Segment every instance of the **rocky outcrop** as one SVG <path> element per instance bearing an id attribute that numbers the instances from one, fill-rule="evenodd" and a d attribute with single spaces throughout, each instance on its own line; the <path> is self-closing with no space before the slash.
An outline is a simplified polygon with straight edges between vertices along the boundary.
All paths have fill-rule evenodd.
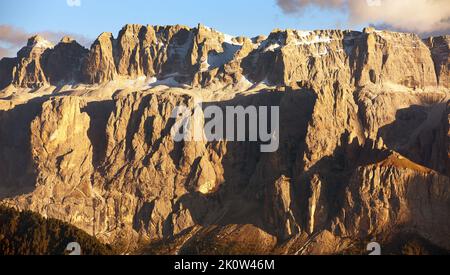
<path id="1" fill-rule="evenodd" d="M 442 139 L 442 143 L 441 143 L 444 149 L 442 152 L 441 150 L 442 157 L 441 159 L 445 161 L 442 163 L 441 170 L 445 172 L 448 176 L 450 172 L 450 100 L 447 104 L 446 111 L 443 116 L 442 119 L 441 130 L 440 128 Z M 446 154 L 447 155 L 447 159 L 445 159 Z M 446 151 L 445 148 L 446 148 L 448 149 Z"/>
<path id="2" fill-rule="evenodd" d="M 117 70 L 120 75 L 128 75 L 133 78 L 143 75 L 143 69 L 140 63 L 140 56 L 141 52 L 140 47 L 140 41 L 139 41 L 143 27 L 138 25 L 128 25 L 123 28 L 119 34 L 117 42 L 117 57 L 115 58 L 116 66 Z"/>
<path id="3" fill-rule="evenodd" d="M 433 37 L 426 40 L 425 41 L 429 48 L 431 49 L 432 57 L 434 61 L 436 73 L 438 79 L 439 85 L 449 88 L 450 86 L 450 71 L 449 67 L 450 61 L 450 34 L 445 36 L 437 37 Z"/>
<path id="4" fill-rule="evenodd" d="M 267 201 L 266 218 L 277 231 L 276 234 L 278 236 L 283 240 L 287 239 L 291 236 L 296 234 L 300 232 L 291 209 L 291 184 L 290 180 L 283 176 L 274 183 L 274 184 L 267 187 L 269 189 L 265 195 Z"/>
<path id="5" fill-rule="evenodd" d="M 258 82 L 266 80 L 270 83 L 295 87 L 307 81 L 318 83 L 327 80 L 339 80 L 343 83 L 351 83 L 351 69 L 349 65 L 351 49 L 356 42 L 354 41 L 362 34 L 358 32 L 344 31 L 315 31 L 311 32 L 290 30 L 283 31 L 277 30 L 270 34 L 268 38 L 258 43 L 256 49 L 250 53 L 244 64 L 245 71 L 249 74 L 249 78 Z"/>
<path id="6" fill-rule="evenodd" d="M 419 37 L 415 35 L 378 31 L 368 28 L 363 33 L 351 31 L 318 31 L 310 32 L 289 30 L 272 32 L 268 38 L 259 44 L 258 49 L 250 54 L 246 69 L 251 73 L 253 79 L 259 81 L 267 80 L 275 84 L 295 86 L 303 81 L 313 81 L 317 83 L 333 80 L 338 81 L 342 84 L 353 83 L 363 86 L 369 83 L 385 83 L 390 82 L 410 87 L 435 86 L 437 82 L 432 58 L 429 50 Z M 422 64 L 421 69 L 410 64 Z"/>
<path id="7" fill-rule="evenodd" d="M 48 53 L 45 57 L 44 66 L 43 68 L 47 78 L 48 82 L 54 85 L 60 85 L 70 83 L 74 84 L 80 82 L 81 80 L 82 67 L 81 66 L 84 58 L 88 52 L 87 50 L 70 37 L 65 37 L 51 50 Z"/>
<path id="8" fill-rule="evenodd" d="M 194 67 L 193 86 L 204 86 L 215 82 L 236 83 L 242 79 L 242 70 L 240 67 L 241 60 L 246 57 L 253 48 L 251 40 L 244 38 L 234 38 L 228 35 L 223 34 L 204 26 L 199 25 L 195 35 L 191 58 L 191 62 Z"/>
<path id="9" fill-rule="evenodd" d="M 53 45 L 42 37 L 37 35 L 28 40 L 27 46 L 26 46 L 19 51 L 17 55 L 18 64 L 13 68 L 13 85 L 20 87 L 36 88 L 44 85 L 48 84 L 47 77 L 44 71 L 42 59 L 43 59 L 45 54 L 49 49 L 53 48 Z"/>
<path id="10" fill-rule="evenodd" d="M 212 250 L 216 255 L 261 255 L 268 254 L 276 246 L 277 240 L 276 238 L 256 227 L 251 225 L 231 225 L 223 227 L 213 226 L 203 229 L 196 233 L 194 237 L 189 242 L 182 246 L 180 250 L 182 254 L 199 255 L 211 254 Z"/>
<path id="11" fill-rule="evenodd" d="M 55 98 L 43 103 L 41 114 L 33 120 L 29 126 L 31 131 L 30 144 L 32 163 L 28 163 L 28 168 L 35 170 L 34 183 L 35 189 L 33 193 L 18 198 L 14 205 L 22 209 L 28 209 L 40 213 L 46 217 L 51 217 L 69 222 L 76 225 L 90 234 L 94 234 L 92 224 L 93 220 L 95 193 L 91 182 L 92 166 L 92 147 L 88 138 L 89 118 L 86 113 L 81 113 L 81 108 L 85 104 L 82 99 L 74 97 Z"/>
<path id="12" fill-rule="evenodd" d="M 359 93 L 358 104 L 361 110 L 360 115 L 362 121 L 365 126 L 365 136 L 372 140 L 377 141 L 381 139 L 384 144 L 388 147 L 399 152 L 418 163 L 428 166 L 442 173 L 449 170 L 445 167 L 448 158 L 445 152 L 441 148 L 446 148 L 447 132 L 447 107 L 448 95 L 440 93 L 436 93 L 432 92 L 419 94 L 391 93 L 384 93 L 378 94 L 366 89 Z"/>
<path id="13" fill-rule="evenodd" d="M 140 40 L 142 45 L 141 48 L 141 63 L 143 67 L 144 75 L 161 79 L 169 77 L 173 77 L 181 82 L 186 81 L 186 76 L 191 70 L 191 64 L 189 60 L 189 54 L 191 50 L 193 42 L 193 31 L 187 27 L 179 25 L 173 26 L 147 26 L 144 30 L 144 35 Z"/>
<path id="14" fill-rule="evenodd" d="M 84 66 L 85 80 L 89 83 L 100 83 L 112 80 L 117 77 L 136 78 L 141 76 L 162 78 L 168 75 L 174 75 L 181 76 L 186 74 L 191 70 L 188 55 L 189 51 L 192 50 L 193 36 L 193 31 L 187 27 L 181 26 L 166 26 L 168 27 L 133 25 L 126 25 L 120 32 L 118 38 L 114 39 L 111 34 L 102 34 L 94 43 Z"/>
<path id="15" fill-rule="evenodd" d="M 422 235 L 428 235 L 430 240 L 435 243 L 439 243 L 442 247 L 449 247 L 448 234 L 450 225 L 445 217 L 449 214 L 449 177 L 438 174 L 426 168 L 409 161 L 402 156 L 394 153 L 390 155 L 379 163 L 359 168 L 351 179 L 347 188 L 344 205 L 332 226 L 336 235 L 345 237 L 358 236 L 365 238 L 377 236 L 387 232 L 394 232 L 400 228 L 413 230 Z"/>
<path id="16" fill-rule="evenodd" d="M 391 32 L 377 31 L 371 28 L 367 28 L 362 35 L 362 39 L 357 43 L 354 50 L 357 55 L 355 59 L 356 75 L 355 75 L 359 85 L 363 85 L 367 83 L 381 83 L 390 82 L 413 88 L 417 87 L 436 86 L 437 80 L 433 60 L 429 49 L 417 35 Z"/>
<path id="17" fill-rule="evenodd" d="M 113 46 L 116 43 L 111 33 L 102 33 L 93 44 L 90 51 L 88 56 L 83 64 L 82 72 L 84 81 L 91 84 L 95 83 L 99 83 L 114 79 L 115 75 L 117 74 L 114 57 Z"/>
<path id="18" fill-rule="evenodd" d="M 22 48 L 15 59 L 2 59 L 2 72 L 1 76 L 3 87 L 5 87 L 11 83 L 15 86 L 29 88 L 36 88 L 51 84 L 52 85 L 61 85 L 71 83 L 79 83 L 81 80 L 81 64 L 82 60 L 87 53 L 85 49 L 75 41 L 68 37 L 64 37 L 61 42 L 54 46 L 42 37 L 37 35 L 29 39 L 26 47 Z"/>
<path id="19" fill-rule="evenodd" d="M 0 60 L 0 89 L 4 89 L 5 88 L 11 84 L 13 79 L 13 69 L 16 63 L 17 63 L 17 59 L 15 58 L 4 58 Z"/>

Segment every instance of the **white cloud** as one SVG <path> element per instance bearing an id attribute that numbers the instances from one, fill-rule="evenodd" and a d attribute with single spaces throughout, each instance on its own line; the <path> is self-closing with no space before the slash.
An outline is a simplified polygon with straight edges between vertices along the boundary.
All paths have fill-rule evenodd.
<path id="1" fill-rule="evenodd" d="M 287 13 L 301 13 L 306 7 L 315 6 L 322 9 L 335 10 L 345 10 L 349 16 L 348 21 L 349 24 L 370 24 L 382 26 L 392 29 L 415 32 L 422 34 L 435 32 L 442 33 L 450 33 L 450 5 L 449 0 L 277 0 L 279 6 Z"/>
<path id="2" fill-rule="evenodd" d="M 73 38 L 85 47 L 89 47 L 92 42 L 92 39 L 82 35 L 71 33 L 62 32 L 44 31 L 34 33 L 30 33 L 21 28 L 16 27 L 11 25 L 0 25 L 0 59 L 7 56 L 10 57 L 15 56 L 17 51 L 22 47 L 26 45 L 28 38 L 36 34 L 39 34 L 50 41 L 55 44 L 59 42 L 61 38 L 65 36 L 69 36 Z"/>

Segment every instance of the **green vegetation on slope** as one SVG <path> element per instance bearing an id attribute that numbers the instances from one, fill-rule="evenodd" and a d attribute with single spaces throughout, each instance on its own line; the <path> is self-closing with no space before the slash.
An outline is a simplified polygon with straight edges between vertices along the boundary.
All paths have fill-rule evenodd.
<path id="1" fill-rule="evenodd" d="M 93 237 L 81 230 L 64 222 L 53 219 L 44 219 L 39 215 L 29 211 L 19 212 L 13 209 L 0 206 L 0 255 L 63 255 L 69 253 L 65 251 L 68 244 L 72 242 L 76 242 L 80 244 L 83 255 L 107 255 L 114 254 L 114 250 L 111 246 L 103 244 Z"/>

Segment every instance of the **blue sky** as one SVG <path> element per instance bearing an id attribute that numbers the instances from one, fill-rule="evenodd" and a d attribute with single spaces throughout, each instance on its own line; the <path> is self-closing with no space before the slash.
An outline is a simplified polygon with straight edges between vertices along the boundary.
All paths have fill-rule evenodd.
<path id="1" fill-rule="evenodd" d="M 275 28 L 285 29 L 289 28 L 305 30 L 326 29 L 351 29 L 360 30 L 370 22 L 360 22 L 356 25 L 349 25 L 349 19 L 356 12 L 348 6 L 344 7 L 328 6 L 319 3 L 334 3 L 336 0 L 189 0 L 0 0 L 0 57 L 13 57 L 20 48 L 25 45 L 27 38 L 39 33 L 54 43 L 58 42 L 67 33 L 88 48 L 101 32 L 112 32 L 115 37 L 125 24 L 132 23 L 156 25 L 169 25 L 180 24 L 194 27 L 201 23 L 225 33 L 236 36 L 241 35 L 252 37 L 262 34 L 267 35 Z M 68 2 L 78 2 L 82 3 L 76 7 L 70 6 Z M 301 13 L 291 11 L 291 5 L 297 8 Z M 379 7 L 378 12 L 383 14 L 386 7 Z M 345 0 L 355 3 L 362 0 Z M 428 0 L 414 0 L 423 2 Z M 446 11 L 443 15 L 448 16 Z"/>
<path id="2" fill-rule="evenodd" d="M 322 29 L 349 29 L 360 30 L 364 27 L 373 24 L 384 29 L 416 32 L 424 37 L 432 35 L 450 34 L 450 9 L 449 0 L 276 0 L 0 0 L 0 58 L 4 56 L 15 56 L 16 51 L 25 44 L 28 37 L 38 33 L 55 43 L 68 33 L 86 47 L 102 32 L 112 32 L 115 36 L 126 23 L 134 23 L 156 25 L 166 25 L 181 24 L 194 27 L 201 23 L 228 34 L 252 37 L 261 34 L 268 35 L 274 28 L 307 30 Z M 70 7 L 71 2 L 80 2 L 79 7 Z M 349 22 L 354 22 L 352 26 Z"/>
<path id="3" fill-rule="evenodd" d="M 182 24 L 195 27 L 199 22 L 229 34 L 238 35 L 254 36 L 260 34 L 267 34 L 275 28 L 317 29 L 347 27 L 344 12 L 322 11 L 316 8 L 310 8 L 301 15 L 285 15 L 274 0 L 228 0 L 224 1 L 212 0 L 130 0 L 126 1 L 118 0 L 81 0 L 81 7 L 71 7 L 67 4 L 67 0 L 0 0 L 0 25 L 10 25 L 21 28 L 30 33 L 45 31 L 76 33 L 82 34 L 90 38 L 94 38 L 104 31 L 112 32 L 116 34 L 125 23 L 132 23 L 149 24 L 153 25 Z"/>

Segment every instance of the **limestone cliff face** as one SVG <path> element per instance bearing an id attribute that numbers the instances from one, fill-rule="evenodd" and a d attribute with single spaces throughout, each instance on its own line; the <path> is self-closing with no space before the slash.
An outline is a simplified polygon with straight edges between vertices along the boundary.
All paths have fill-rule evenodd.
<path id="1" fill-rule="evenodd" d="M 47 78 L 43 69 L 42 59 L 45 52 L 52 48 L 54 46 L 43 38 L 37 35 L 29 39 L 27 45 L 18 52 L 17 57 L 18 64 L 13 68 L 13 84 L 20 87 L 28 87 L 32 88 L 42 86 L 48 83 Z"/>
<path id="2" fill-rule="evenodd" d="M 364 31 L 362 38 L 355 49 L 356 52 L 363 53 L 356 58 L 356 77 L 360 86 L 370 82 L 375 83 L 391 82 L 409 87 L 415 87 L 436 86 L 437 82 L 436 74 L 432 57 L 428 48 L 417 35 L 411 34 L 380 32 L 369 28 Z"/>
<path id="3" fill-rule="evenodd" d="M 104 82 L 113 79 L 117 73 L 115 65 L 114 57 L 113 46 L 115 42 L 113 37 L 111 33 L 102 33 L 93 44 L 90 51 L 88 56 L 83 64 L 82 72 L 84 81 L 91 84 Z"/>
<path id="4" fill-rule="evenodd" d="M 423 235 L 429 234 L 431 240 L 435 243 L 440 243 L 444 248 L 449 246 L 448 234 L 450 225 L 446 217 L 449 212 L 449 178 L 417 165 L 397 154 L 391 154 L 387 158 L 376 164 L 358 168 L 350 180 L 350 184 L 346 189 L 346 199 L 340 212 L 332 226 L 338 236 L 360 236 L 365 237 L 378 235 L 387 232 L 394 232 L 402 228 L 412 228 Z M 445 234 L 437 234 L 437 232 L 448 232 Z"/>
<path id="5" fill-rule="evenodd" d="M 446 164 L 448 159 L 445 148 L 446 148 L 447 132 L 448 125 L 447 118 L 447 97 L 439 93 L 432 92 L 413 95 L 401 93 L 386 93 L 378 95 L 368 89 L 366 89 L 359 93 L 358 105 L 362 111 L 360 116 L 362 121 L 365 126 L 365 136 L 401 153 L 416 162 L 431 167 L 437 171 L 445 173 L 448 169 Z"/>
<path id="6" fill-rule="evenodd" d="M 169 132 L 175 121 L 170 118 L 174 107 L 183 104 L 194 109 L 195 97 L 172 92 L 136 92 L 117 95 L 113 101 L 87 102 L 79 97 L 57 97 L 37 103 L 36 118 L 22 118 L 21 110 L 1 112 L 2 130 L 7 131 L 14 119 L 30 131 L 29 146 L 17 147 L 16 152 L 29 153 L 30 158 L 20 162 L 29 171 L 24 182 L 19 181 L 22 170 L 2 169 L 3 202 L 20 209 L 30 209 L 46 216 L 65 220 L 105 241 L 122 245 L 123 249 L 131 251 L 139 244 L 156 241 L 170 237 L 200 238 L 203 231 L 195 231 L 199 228 L 229 224 L 253 224 L 284 242 L 309 233 L 313 241 L 321 243 L 318 233 L 328 232 L 338 239 L 333 240 L 346 249 L 346 239 L 358 240 L 404 230 L 414 230 L 432 242 L 448 248 L 450 244 L 444 241 L 449 231 L 448 225 L 443 221 L 448 213 L 449 176 L 432 170 L 433 163 L 424 156 L 421 160 L 427 167 L 416 164 L 396 153 L 384 155 L 384 150 L 391 145 L 365 137 L 364 131 L 381 131 L 391 122 L 376 124 L 359 119 L 370 116 L 367 110 L 357 108 L 361 103 L 336 85 L 327 92 L 313 89 L 290 92 L 270 92 L 246 97 L 233 104 L 252 105 L 279 104 L 281 111 L 281 123 L 280 150 L 271 154 L 260 153 L 257 144 L 225 142 L 175 142 Z M 421 135 L 439 133 L 444 141 L 448 137 L 439 123 Z M 398 137 L 404 128 L 390 128 L 390 133 Z M 411 124 L 416 129 L 424 129 L 423 119 L 421 124 Z M 4 163 L 12 165 L 20 160 L 13 158 Z M 7 157 L 8 152 L 6 143 L 1 152 Z M 333 119 L 326 119 L 323 113 L 332 113 Z M 443 122 L 447 115 L 445 111 L 438 120 Z M 436 145 L 424 143 L 425 148 L 431 149 Z M 379 107 L 378 112 L 385 113 L 384 107 Z M 333 111 L 338 106 L 342 112 Z M 25 186 L 19 190 L 13 186 Z"/>
<path id="7" fill-rule="evenodd" d="M 448 36 L 430 38 L 424 42 L 417 35 L 380 31 L 368 28 L 362 32 L 330 30 L 326 31 L 275 30 L 267 38 L 261 37 L 250 39 L 243 37 L 232 37 L 202 25 L 192 28 L 178 25 L 172 26 L 159 26 L 125 25 L 116 38 L 110 33 L 103 33 L 96 39 L 88 53 L 75 42 L 62 41 L 54 50 L 48 51 L 50 61 L 40 60 L 46 58 L 43 52 L 52 46 L 39 37 L 34 37 L 18 55 L 13 84 L 18 87 L 42 86 L 50 82 L 54 85 L 75 82 L 94 84 L 104 83 L 116 79 L 156 78 L 161 80 L 172 78 L 181 83 L 201 87 L 219 83 L 223 85 L 236 84 L 246 78 L 254 82 L 266 82 L 276 85 L 295 87 L 301 86 L 303 81 L 312 81 L 316 83 L 334 80 L 344 84 L 359 85 L 393 83 L 415 88 L 440 85 L 448 88 Z M 68 64 L 68 68 L 59 71 L 56 64 Z M 1 77 L 3 82 L 10 82 L 8 76 L 10 72 Z M 43 63 L 48 63 L 48 68 L 44 68 Z"/>
<path id="8" fill-rule="evenodd" d="M 275 31 L 268 36 L 251 39 L 228 36 L 201 25 L 193 29 L 181 26 L 160 27 L 127 25 L 121 31 L 117 39 L 107 33 L 101 35 L 88 51 L 67 37 L 54 47 L 37 37 L 32 38 L 16 59 L 4 60 L 0 63 L 3 85 L 13 84 L 0 94 L 0 202 L 16 208 L 33 210 L 45 216 L 64 220 L 109 243 L 117 245 L 125 252 L 148 251 L 152 253 L 242 253 L 321 254 L 344 253 L 357 243 L 375 239 L 387 244 L 401 234 L 413 232 L 433 245 L 450 251 L 450 236 L 449 123 L 450 95 L 445 79 L 445 48 L 437 37 L 425 43 L 414 35 L 373 31 Z M 204 125 L 203 110 L 196 105 L 203 100 L 203 108 L 213 104 L 223 109 L 229 106 L 279 106 L 280 114 L 279 150 L 272 153 L 261 153 L 259 142 L 206 141 L 174 141 L 171 130 L 177 120 L 171 116 L 176 106 L 185 106 L 198 120 L 189 127 Z M 169 87 L 168 79 L 189 85 L 181 88 Z M 61 90 L 48 85 L 69 83 L 77 84 Z M 113 80 L 128 81 L 122 88 L 107 83 Z M 142 86 L 135 84 L 136 79 L 147 79 Z M 249 84 L 241 90 L 241 83 Z"/>
<path id="9" fill-rule="evenodd" d="M 43 69 L 49 82 L 54 85 L 71 84 L 79 83 L 81 80 L 82 66 L 83 58 L 87 55 L 88 51 L 74 40 L 69 37 L 65 37 L 50 51 L 49 51 L 45 58 Z"/>
<path id="10" fill-rule="evenodd" d="M 4 89 L 5 88 L 12 83 L 13 77 L 13 69 L 16 63 L 17 63 L 17 59 L 15 58 L 4 58 L 0 60 L 0 89 Z"/>
<path id="11" fill-rule="evenodd" d="M 94 196 L 90 176 L 92 172 L 92 149 L 87 134 L 87 130 L 89 126 L 89 118 L 86 114 L 82 114 L 80 109 L 84 103 L 82 99 L 69 97 L 53 99 L 42 104 L 42 112 L 28 125 L 31 132 L 30 141 L 30 147 L 25 150 L 31 150 L 29 159 L 21 163 L 21 169 L 11 174 L 21 174 L 28 169 L 35 171 L 34 176 L 28 175 L 29 178 L 35 178 L 27 184 L 27 188 L 33 188 L 34 192 L 16 199 L 17 206 L 22 209 L 27 209 L 41 213 L 47 217 L 52 217 L 81 225 L 85 223 L 92 224 L 92 203 Z M 81 228 L 92 234 L 91 228 L 81 227 Z M 5 183 L 9 179 L 5 178 Z"/>
<path id="12" fill-rule="evenodd" d="M 444 144 L 446 144 L 447 151 L 447 155 L 446 168 L 447 174 L 449 174 L 450 168 L 450 121 L 450 102 L 448 102 L 447 105 L 447 109 L 446 114 L 447 112 L 447 118 L 445 117 L 445 113 L 442 119 L 442 124 L 441 128 L 443 132 L 444 137 L 443 138 Z M 443 154 L 445 155 L 445 150 L 444 148 Z M 447 133 L 447 136 L 445 136 L 445 133 Z"/>
<path id="13" fill-rule="evenodd" d="M 2 66 L 5 70 L 2 74 L 3 87 L 10 83 L 18 87 L 36 88 L 47 85 L 62 85 L 72 83 L 78 83 L 81 79 L 81 64 L 82 60 L 87 53 L 85 49 L 75 41 L 68 37 L 64 37 L 61 42 L 54 46 L 43 38 L 39 36 L 35 36 L 30 38 L 26 46 L 19 51 L 16 59 L 12 60 L 4 59 L 8 64 L 13 64 L 13 66 L 9 65 Z M 8 83 L 8 79 L 12 80 Z"/>
<path id="14" fill-rule="evenodd" d="M 450 46 L 450 34 L 445 36 L 437 37 L 433 37 L 426 40 L 426 44 L 430 47 L 433 59 L 435 64 L 435 68 L 438 79 L 440 85 L 448 88 L 450 84 L 450 68 L 449 70 L 450 58 L 449 52 Z"/>
<path id="15" fill-rule="evenodd" d="M 86 113 L 80 113 L 84 103 L 82 99 L 68 97 L 49 100 L 42 105 L 42 114 L 31 122 L 31 141 L 33 164 L 38 172 L 36 178 L 36 189 L 31 198 L 26 198 L 31 201 L 30 209 L 42 213 L 49 217 L 54 217 L 63 220 L 67 220 L 67 213 L 71 213 L 69 221 L 73 223 L 92 223 L 91 218 L 95 196 L 91 180 L 92 168 L 92 149 L 88 137 L 88 130 L 90 119 Z M 92 234 L 91 228 L 83 227 L 86 231 Z"/>
<path id="16" fill-rule="evenodd" d="M 352 82 L 350 63 L 351 48 L 356 44 L 355 39 L 362 34 L 358 32 L 344 31 L 317 31 L 311 32 L 287 30 L 285 31 L 275 31 L 270 34 L 268 38 L 257 44 L 257 49 L 252 52 L 246 60 L 244 68 L 250 73 L 250 78 L 259 81 L 267 80 L 269 82 L 280 85 L 298 86 L 303 81 L 311 81 L 317 83 L 324 81 L 341 80 L 343 84 Z"/>

